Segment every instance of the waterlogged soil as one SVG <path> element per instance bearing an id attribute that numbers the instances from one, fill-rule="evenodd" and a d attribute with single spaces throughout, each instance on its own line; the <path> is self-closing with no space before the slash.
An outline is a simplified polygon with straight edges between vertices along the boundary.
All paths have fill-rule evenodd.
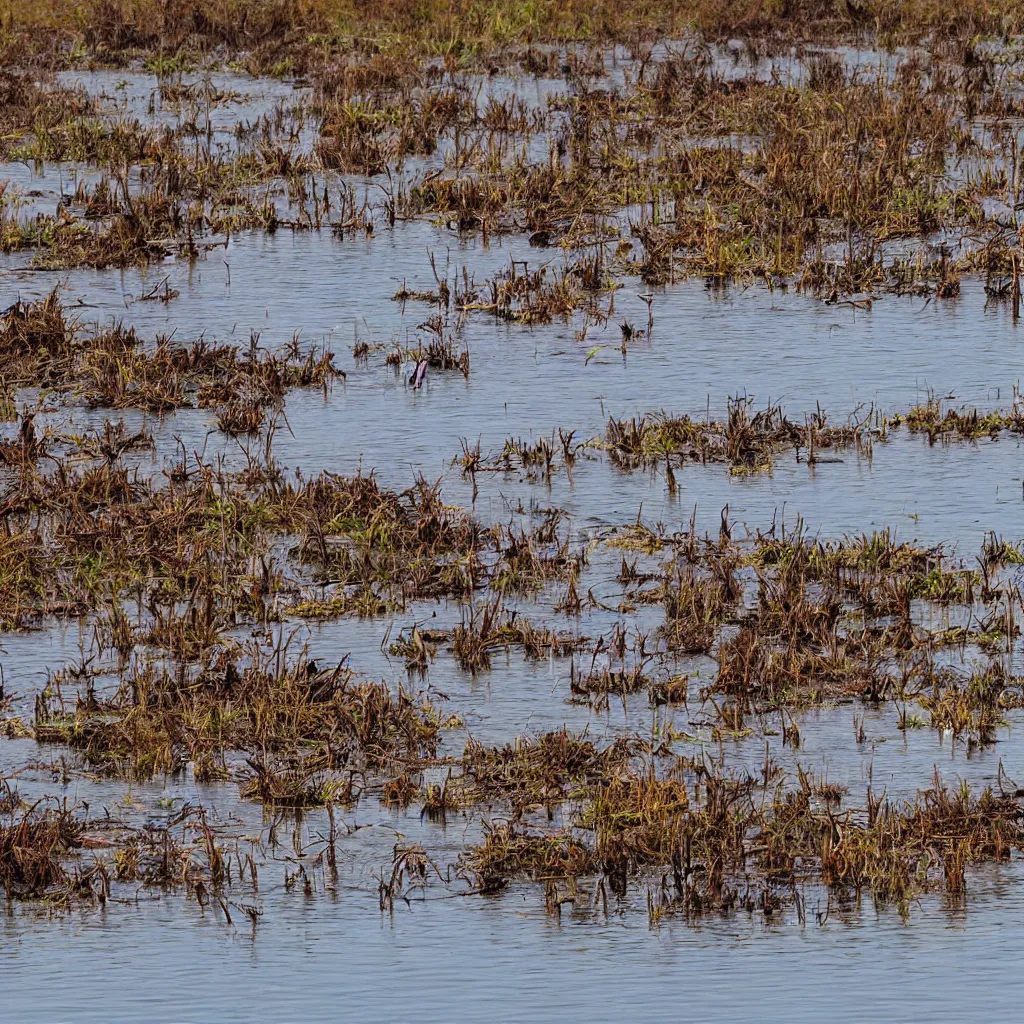
<path id="1" fill-rule="evenodd" d="M 667 478 L 663 462 L 624 470 L 593 444 L 548 475 L 515 467 L 467 475 L 458 461 L 468 447 L 498 457 L 507 439 L 604 439 L 609 420 L 665 414 L 725 420 L 730 398 L 746 395 L 755 410 L 780 405 L 795 423 L 823 407 L 834 424 L 876 415 L 878 423 L 936 397 L 952 408 L 1005 409 L 1015 403 L 1024 334 L 1007 303 L 991 302 L 981 276 L 966 276 L 956 298 L 892 296 L 834 304 L 795 290 L 754 283 L 709 287 L 699 278 L 654 287 L 624 275 L 607 323 L 591 323 L 582 312 L 532 327 L 471 311 L 442 313 L 470 372 L 429 368 L 421 389 L 408 384 L 416 359 L 386 360 L 396 346 L 415 349 L 438 305 L 395 295 L 490 278 L 508 269 L 557 271 L 571 256 L 513 236 L 454 233 L 445 222 L 421 217 L 365 232 L 239 231 L 197 260 L 175 257 L 140 268 L 39 270 L 25 251 L 0 256 L 0 305 L 40 302 L 56 288 L 65 309 L 91 331 L 121 323 L 149 341 L 159 335 L 283 351 L 290 341 L 329 346 L 343 375 L 330 388 L 289 391 L 277 418 L 272 457 L 291 473 L 367 474 L 401 492 L 420 474 L 485 525 L 536 521 L 556 507 L 572 543 L 593 545 L 578 588 L 593 597 L 574 617 L 558 611 L 552 588 L 505 603 L 531 623 L 596 638 L 621 626 L 653 633 L 664 619 L 661 607 L 626 606 L 621 550 L 597 543 L 638 521 L 666 534 L 718 534 L 725 506 L 734 539 L 788 526 L 829 542 L 889 530 L 897 541 L 943 548 L 969 566 L 992 531 L 1014 545 L 1024 538 L 1024 476 L 1020 433 L 933 443 L 901 426 L 810 464 L 799 448 L 774 455 L 770 469 L 737 473 L 727 464 L 688 462 Z M 1024 927 L 1024 860 L 968 866 L 965 894 L 921 893 L 907 907 L 875 905 L 869 896 L 836 902 L 822 885 L 808 884 L 801 905 L 652 919 L 649 901 L 664 872 L 650 871 L 614 894 L 589 877 L 553 912 L 542 881 L 516 879 L 490 893 L 457 882 L 450 866 L 481 840 L 498 807 L 388 808 L 374 789 L 357 802 L 285 815 L 239 795 L 238 779 L 197 782 L 192 769 L 133 781 L 90 770 L 66 745 L 17 735 L 0 740 L 0 767 L 27 806 L 46 798 L 139 828 L 169 822 L 188 804 L 201 804 L 221 843 L 253 850 L 260 878 L 236 878 L 227 903 L 116 883 L 102 907 L 10 901 L 0 928 L 0 1019 L 23 1022 L 296 1020 L 661 1020 L 670 1015 L 695 1020 L 949 1020 L 1004 1016 L 1022 994 L 1012 964 Z M 464 671 L 442 645 L 423 677 L 388 648 L 403 630 L 451 630 L 466 618 L 464 601 L 413 599 L 402 610 L 315 623 L 289 614 L 263 632 L 239 625 L 232 638 L 289 644 L 325 666 L 346 660 L 359 678 L 426 689 L 457 719 L 442 733 L 437 763 L 422 770 L 421 786 L 443 785 L 469 739 L 493 747 L 567 728 L 598 744 L 677 729 L 677 753 L 755 775 L 770 757 L 786 775 L 810 774 L 846 790 L 858 809 L 868 789 L 902 802 L 934 783 L 982 789 L 1024 777 L 1024 709 L 1007 709 L 993 739 L 976 745 L 920 716 L 908 728 L 902 703 L 822 700 L 794 711 L 763 707 L 738 730 L 719 730 L 698 697 L 718 668 L 706 652 L 659 663 L 653 674 L 688 674 L 691 703 L 672 709 L 631 693 L 600 702 L 572 699 L 570 657 L 527 658 L 517 646 L 497 649 L 477 672 Z M 125 456 L 125 464 L 155 480 L 182 450 L 230 473 L 263 448 L 266 434 L 229 438 L 206 407 L 153 412 L 82 407 L 35 386 L 19 391 L 16 405 L 37 408 L 36 429 L 80 435 L 112 418 L 152 435 L 153 447 Z M 89 663 L 96 624 L 88 615 L 0 635 L 6 714 L 31 722 L 36 697 L 61 668 Z M 67 72 L 65 80 L 104 97 L 105 112 L 175 126 L 182 114 L 149 100 L 156 79 L 140 74 Z M 220 74 L 210 86 L 239 92 L 202 126 L 215 138 L 305 89 Z M 7 164 L 0 171 L 31 203 L 52 214 L 76 167 Z M 399 848 L 419 844 L 439 870 L 431 883 L 399 892 L 385 910 L 381 894 Z M 556 85 L 496 76 L 481 82 L 481 95 L 515 93 L 540 106 Z M 961 622 L 962 612 L 927 604 L 918 619 L 930 631 Z M 945 655 L 962 670 L 987 661 L 970 644 Z M 765 62 L 759 73 L 802 79 L 801 67 Z M 328 874 L 321 861 L 336 818 L 336 869 Z M 115 685 L 117 663 L 101 658 L 96 687 Z M 1019 641 L 1002 654 L 1010 674 L 1024 673 Z M 878 67 L 878 54 L 847 51 L 844 65 Z M 556 806 L 531 821 L 568 825 L 568 811 Z M 0 423 L 0 438 L 15 439 L 19 422 Z M 355 179 L 367 195 L 380 190 L 379 179 Z M 644 334 L 624 345 L 624 321 Z"/>

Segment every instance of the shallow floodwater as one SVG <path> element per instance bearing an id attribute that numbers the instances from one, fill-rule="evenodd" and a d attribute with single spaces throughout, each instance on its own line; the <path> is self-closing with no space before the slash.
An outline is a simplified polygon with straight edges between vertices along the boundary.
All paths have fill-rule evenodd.
<path id="1" fill-rule="evenodd" d="M 393 921 L 379 921 L 375 898 L 347 892 L 327 906 L 308 906 L 301 898 L 270 905 L 256 937 L 225 933 L 223 926 L 196 912 L 158 906 L 117 909 L 117 922 L 67 920 L 30 926 L 16 919 L 3 928 L 6 1020 L 129 1021 L 289 1021 L 533 1021 L 578 1020 L 951 1021 L 1010 1018 L 1021 994 L 1012 966 L 1024 920 L 1021 873 L 1016 866 L 985 884 L 980 897 L 999 909 L 996 915 L 974 906 L 958 918 L 931 906 L 917 911 L 913 926 L 867 911 L 850 921 L 800 930 L 787 923 L 771 928 L 744 920 L 648 931 L 645 916 L 552 923 L 529 893 L 512 892 L 499 903 L 463 900 L 417 905 Z"/>
<path id="2" fill-rule="evenodd" d="M 465 441 L 497 454 L 508 437 L 534 438 L 572 429 L 580 442 L 603 434 L 608 419 L 665 412 L 724 418 L 729 397 L 746 394 L 757 408 L 780 402 L 793 418 L 823 406 L 834 420 L 905 409 L 933 394 L 957 406 L 1008 407 L 1020 378 L 1024 331 L 970 279 L 957 301 L 885 298 L 865 310 L 756 286 L 715 292 L 692 280 L 654 291 L 652 336 L 621 351 L 621 322 L 647 326 L 642 283 L 626 280 L 606 325 L 586 328 L 582 318 L 527 329 L 472 311 L 445 324 L 472 357 L 469 377 L 432 371 L 418 393 L 384 359 L 396 343 L 414 347 L 435 307 L 391 300 L 398 288 L 434 288 L 428 253 L 449 282 L 467 272 L 480 283 L 517 261 L 559 267 L 561 251 L 532 249 L 523 238 L 464 238 L 423 219 L 345 240 L 324 233 L 239 234 L 192 266 L 172 260 L 145 270 L 40 272 L 21 254 L 0 259 L 0 305 L 42 297 L 58 284 L 85 324 L 122 320 L 150 340 L 159 334 L 278 347 L 292 339 L 333 348 L 347 377 L 327 393 L 292 393 L 273 447 L 278 462 L 302 473 L 373 471 L 385 486 L 405 489 L 418 473 L 442 481 L 446 499 L 493 523 L 551 506 L 565 509 L 575 538 L 586 539 L 638 519 L 680 531 L 694 513 L 699 530 L 717 530 L 726 504 L 736 533 L 798 524 L 828 539 L 885 529 L 971 560 L 989 530 L 1015 542 L 1024 536 L 1024 474 L 1018 437 L 939 446 L 895 429 L 866 452 L 814 467 L 784 455 L 770 472 L 741 478 L 720 467 L 685 467 L 673 496 L 660 473 L 622 472 L 588 451 L 544 484 L 511 472 L 478 475 L 478 496 L 453 462 Z M 591 890 L 553 920 L 538 885 L 515 885 L 500 896 L 455 895 L 438 886 L 382 915 L 376 887 L 399 837 L 420 841 L 441 866 L 481 835 L 480 815 L 451 815 L 445 823 L 363 805 L 340 816 L 351 830 L 338 841 L 339 880 L 285 890 L 284 874 L 310 862 L 328 825 L 322 811 L 305 814 L 292 852 L 267 850 L 257 893 L 263 913 L 257 926 L 175 895 L 121 893 L 105 909 L 50 916 L 19 907 L 0 922 L 0 1022 L 447 1021 L 589 1020 L 940 1021 L 1008 1018 L 1024 994 L 1014 959 L 1024 937 L 1024 861 L 971 872 L 964 907 L 926 896 L 904 921 L 894 909 L 828 906 L 825 894 L 806 893 L 807 918 L 738 914 L 648 927 L 645 880 L 605 913 Z M 803 715 L 801 750 L 783 748 L 780 736 L 714 744 L 683 709 L 674 715 L 699 753 L 756 771 L 768 748 L 783 768 L 809 767 L 848 787 L 855 807 L 868 785 L 899 800 L 930 784 L 933 771 L 983 787 L 1004 772 L 1024 785 L 1023 712 L 1012 712 L 995 745 L 974 753 L 929 729 L 900 731 L 895 712 L 842 705 Z M 467 734 L 492 744 L 566 725 L 597 737 L 653 728 L 657 718 L 642 696 L 599 712 L 569 702 L 569 662 L 497 655 L 490 670 L 470 679 L 442 652 L 426 680 L 467 723 L 447 739 L 445 753 L 458 754 Z M 160 820 L 186 800 L 203 800 L 222 835 L 255 835 L 265 826 L 258 805 L 239 802 L 236 785 L 200 786 L 185 778 L 129 787 L 62 771 L 60 749 L 0 739 L 0 772 L 35 762 L 17 785 L 25 798 L 53 794 L 117 816 Z M 318 627 L 289 623 L 316 658 L 342 659 L 370 678 L 407 679 L 381 641 L 416 621 L 457 622 L 457 606 L 417 605 L 393 620 L 347 620 Z M 0 660 L 7 688 L 26 709 L 51 672 L 82 657 L 90 644 L 88 623 L 0 637 Z M 157 448 L 139 461 L 156 472 L 178 445 L 242 465 L 245 446 L 216 433 L 208 411 L 186 410 L 160 418 L 123 415 L 153 431 Z M 290 95 L 290 88 L 274 86 L 218 111 L 217 131 Z M 617 559 L 595 554 L 584 582 L 610 606 L 619 592 Z M 120 79 L 82 75 L 83 82 L 140 118 L 147 110 L 137 91 L 120 102 Z M 102 423 L 105 413 L 48 407 L 42 418 L 71 432 Z M 579 631 L 597 637 L 621 620 L 605 607 L 584 613 Z M 181 295 L 167 303 L 139 299 L 165 279 Z M 520 610 L 556 623 L 550 593 Z M 854 715 L 863 713 L 866 741 L 854 744 Z M 23 166 L 10 174 L 27 190 L 33 177 Z M 351 356 L 356 341 L 373 346 L 364 361 Z M 714 669 L 707 661 L 686 666 L 698 678 Z M 52 171 L 36 186 L 55 197 Z"/>

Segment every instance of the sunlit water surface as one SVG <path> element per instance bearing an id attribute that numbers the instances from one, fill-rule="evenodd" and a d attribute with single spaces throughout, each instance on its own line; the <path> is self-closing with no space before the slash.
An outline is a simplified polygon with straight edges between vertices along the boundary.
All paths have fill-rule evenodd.
<path id="1" fill-rule="evenodd" d="M 442 866 L 481 835 L 479 817 L 456 815 L 441 823 L 362 805 L 344 818 L 355 829 L 339 841 L 339 878 L 309 895 L 283 887 L 288 851 L 269 852 L 256 894 L 264 910 L 258 926 L 172 895 L 122 893 L 104 909 L 61 915 L 12 908 L 0 925 L 0 1020 L 14 1022 L 635 1020 L 954 1021 L 1010 1018 L 1024 993 L 1015 959 L 1024 938 L 1024 861 L 972 872 L 964 907 L 927 896 L 903 920 L 893 908 L 828 907 L 824 895 L 809 894 L 805 924 L 790 910 L 771 920 L 744 912 L 649 928 L 643 884 L 605 911 L 590 888 L 554 920 L 537 885 L 514 886 L 499 897 L 452 895 L 439 885 L 388 915 L 379 911 L 376 873 L 389 870 L 397 838 L 420 840 Z M 146 270 L 38 272 L 22 253 L 0 261 L 0 305 L 41 297 L 58 284 L 85 324 L 122 320 L 145 337 L 175 336 L 278 347 L 293 338 L 332 346 L 347 377 L 328 393 L 290 394 L 273 450 L 280 463 L 305 473 L 373 471 L 384 485 L 403 489 L 417 474 L 441 479 L 448 502 L 470 506 L 473 488 L 452 465 L 464 441 L 494 453 L 510 437 L 536 438 L 564 428 L 583 440 L 603 434 L 607 420 L 663 411 L 724 417 L 729 396 L 747 394 L 758 408 L 777 401 L 795 418 L 823 406 L 837 422 L 856 412 L 902 410 L 932 394 L 983 407 L 1007 406 L 1019 379 L 1023 336 L 1002 307 L 987 307 L 980 282 L 968 282 L 955 303 L 883 298 L 869 312 L 757 287 L 716 293 L 691 280 L 654 293 L 652 337 L 621 352 L 619 322 L 648 323 L 640 281 L 626 281 L 607 326 L 583 329 L 583 320 L 524 329 L 471 312 L 457 330 L 472 357 L 470 376 L 432 372 L 419 393 L 383 361 L 393 344 L 415 344 L 432 307 L 391 301 L 399 287 L 432 288 L 428 251 L 449 280 L 466 268 L 480 282 L 515 261 L 559 263 L 559 252 L 531 249 L 523 239 L 460 239 L 443 227 L 419 220 L 344 241 L 318 233 L 238 236 L 193 266 L 173 261 Z M 694 513 L 699 529 L 717 530 L 724 505 L 740 531 L 784 522 L 830 538 L 880 529 L 972 557 L 988 530 L 1015 541 L 1024 535 L 1020 441 L 1012 437 L 936 448 L 896 430 L 870 452 L 812 468 L 787 455 L 769 473 L 740 478 L 719 467 L 687 467 L 673 496 L 660 473 L 623 473 L 587 453 L 545 485 L 511 474 L 481 474 L 473 512 L 485 521 L 505 521 L 520 504 L 564 508 L 580 538 L 638 518 L 682 530 Z M 973 755 L 929 729 L 900 731 L 893 710 L 865 711 L 866 742 L 855 745 L 853 705 L 805 714 L 798 754 L 769 736 L 770 753 L 786 768 L 799 762 L 848 787 L 855 807 L 868 784 L 900 800 L 928 783 L 936 766 L 947 781 L 994 782 L 999 768 L 1024 778 L 1018 713 L 993 748 Z M 472 680 L 441 654 L 428 678 L 467 722 L 445 745 L 457 755 L 467 734 L 496 743 L 566 725 L 599 736 L 652 727 L 645 699 L 599 713 L 568 702 L 568 661 L 528 662 L 514 652 Z M 201 787 L 181 778 L 132 788 L 61 772 L 62 751 L 0 740 L 0 771 L 43 761 L 18 784 L 24 797 L 56 794 L 135 821 L 166 816 L 167 801 L 203 800 L 225 834 L 255 835 L 263 824 L 258 806 L 239 802 L 235 785 Z M 78 659 L 89 644 L 87 623 L 2 638 L 4 680 L 27 710 L 49 672 Z M 381 651 L 389 623 L 375 619 L 303 628 L 312 655 L 342 658 L 370 677 L 399 680 L 405 670 Z M 159 419 L 126 412 L 125 420 L 153 431 L 157 452 L 140 460 L 155 472 L 177 445 L 241 465 L 242 447 L 215 432 L 208 411 L 187 410 Z M 87 82 L 114 111 L 145 117 L 154 81 L 105 76 Z M 56 201 L 70 171 L 13 166 L 1 172 L 45 206 Z M 290 89 L 274 85 L 244 96 L 215 115 L 211 132 L 290 99 Z M 586 584 L 609 598 L 617 592 L 615 559 L 595 557 Z M 394 632 L 415 620 L 458 621 L 457 607 L 416 606 L 390 624 Z M 764 739 L 725 747 L 726 763 L 757 768 L 764 756 Z M 43 416 L 74 430 L 101 425 L 105 414 L 54 408 Z M 617 615 L 596 609 L 582 616 L 580 630 L 595 636 L 615 625 Z M 137 300 L 165 278 L 181 295 L 167 304 Z M 327 829 L 323 812 L 311 812 L 301 823 L 310 848 Z M 378 345 L 364 362 L 351 358 L 356 340 Z M 714 670 L 707 660 L 688 667 L 698 676 Z"/>

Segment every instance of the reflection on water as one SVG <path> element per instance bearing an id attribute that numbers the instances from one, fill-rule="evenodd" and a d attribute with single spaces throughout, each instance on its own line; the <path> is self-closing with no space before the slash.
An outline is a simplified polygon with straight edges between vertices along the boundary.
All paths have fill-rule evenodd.
<path id="1" fill-rule="evenodd" d="M 260 1019 L 285 1022 L 343 1019 L 366 1021 L 592 1020 L 951 1021 L 1011 1018 L 1020 989 L 1011 965 L 1024 922 L 1024 878 L 1017 864 L 973 882 L 968 912 L 951 914 L 933 903 L 915 909 L 914 924 L 907 928 L 893 910 L 877 914 L 868 906 L 803 930 L 786 921 L 770 926 L 745 915 L 649 932 L 642 908 L 596 916 L 566 911 L 560 924 L 550 921 L 529 891 L 514 890 L 499 899 L 469 899 L 417 904 L 381 922 L 374 893 L 343 891 L 333 901 L 309 903 L 301 894 L 266 899 L 266 911 L 254 940 L 245 926 L 233 933 L 210 913 L 176 903 L 113 907 L 105 915 L 54 921 L 7 920 L 0 928 L 0 972 L 4 981 L 4 1019 L 48 1022 L 249 1021 L 258 1004 Z"/>
<path id="2" fill-rule="evenodd" d="M 422 841 L 440 863 L 450 863 L 479 832 L 480 820 L 453 815 L 445 825 L 363 806 L 345 816 L 355 828 L 339 845 L 341 872 L 334 891 L 284 891 L 285 854 L 269 853 L 260 893 L 265 913 L 256 929 L 177 898 L 126 897 L 100 911 L 66 917 L 17 909 L 0 924 L 0 1021 L 197 1021 L 270 1020 L 481 1020 L 955 1020 L 1007 1017 L 1019 989 L 1012 957 L 1024 932 L 1024 879 L 1020 862 L 971 874 L 965 913 L 930 897 L 912 909 L 909 927 L 892 908 L 831 908 L 809 899 L 807 925 L 742 914 L 649 930 L 641 887 L 607 914 L 585 896 L 553 921 L 534 887 L 514 887 L 499 897 L 429 898 L 380 917 L 374 873 L 389 865 L 397 834 Z M 659 411 L 723 416 L 728 396 L 746 393 L 760 406 L 779 401 L 794 416 L 823 405 L 839 421 L 858 408 L 903 409 L 933 392 L 975 406 L 1007 405 L 1019 378 L 1021 336 L 1002 308 L 986 308 L 981 283 L 969 281 L 955 303 L 889 298 L 864 311 L 755 287 L 714 294 L 692 280 L 656 292 L 652 339 L 620 353 L 620 321 L 647 322 L 640 282 L 630 282 L 615 296 L 615 317 L 578 339 L 582 321 L 531 328 L 508 326 L 478 312 L 450 324 L 472 353 L 470 377 L 431 372 L 419 393 L 383 362 L 394 343 L 414 344 L 431 307 L 391 301 L 399 286 L 432 288 L 429 251 L 441 272 L 487 278 L 514 260 L 559 263 L 560 253 L 531 249 L 522 239 L 461 239 L 424 220 L 364 239 L 313 234 L 240 235 L 193 267 L 172 261 L 144 270 L 45 273 L 26 270 L 24 256 L 4 257 L 0 282 L 5 297 L 39 298 L 59 283 L 86 323 L 122 319 L 146 337 L 173 336 L 281 346 L 298 331 L 306 342 L 330 342 L 348 378 L 330 393 L 290 395 L 274 451 L 280 463 L 307 473 L 373 471 L 386 486 L 407 487 L 415 473 L 443 479 L 448 502 L 469 505 L 473 489 L 451 465 L 463 438 L 495 452 L 508 436 L 537 437 L 564 427 L 583 439 L 603 434 L 606 419 Z M 558 471 L 549 487 L 503 473 L 481 478 L 474 511 L 487 522 L 507 519 L 519 504 L 564 507 L 577 534 L 642 518 L 677 530 L 695 510 L 699 529 L 716 529 L 725 504 L 736 522 L 758 530 L 782 521 L 828 537 L 892 527 L 901 539 L 943 544 L 970 558 L 989 529 L 1015 540 L 1024 534 L 1020 440 L 1011 437 L 942 447 L 896 432 L 871 453 L 812 468 L 789 454 L 768 474 L 737 478 L 721 467 L 687 467 L 674 497 L 659 473 L 620 473 L 599 457 L 582 456 L 571 475 Z M 936 766 L 948 781 L 993 782 L 1000 767 L 1023 776 L 1016 712 L 996 745 L 972 755 L 928 729 L 900 732 L 894 710 L 865 711 L 865 743 L 853 744 L 853 707 L 846 704 L 804 716 L 799 755 L 770 738 L 771 754 L 784 766 L 807 765 L 848 787 L 855 807 L 868 784 L 899 799 L 927 784 Z M 645 699 L 601 713 L 568 702 L 568 661 L 528 662 L 513 653 L 473 680 L 440 655 L 428 678 L 467 722 L 446 743 L 457 754 L 467 734 L 497 743 L 566 724 L 598 736 L 653 727 Z M 259 807 L 238 803 L 236 789 L 175 780 L 134 789 L 129 807 L 122 787 L 60 772 L 60 751 L 11 740 L 0 744 L 0 770 L 37 758 L 53 766 L 25 776 L 23 796 L 53 793 L 126 815 L 162 815 L 160 801 L 200 799 L 241 836 L 259 831 Z M 29 702 L 50 670 L 80 657 L 89 642 L 85 625 L 4 637 L 0 652 L 7 689 Z M 382 652 L 386 622 L 356 620 L 302 630 L 315 657 L 350 661 L 369 676 L 399 680 L 405 669 Z M 159 442 L 153 467 L 179 443 L 241 463 L 240 445 L 212 432 L 208 412 L 189 410 L 147 422 Z M 723 747 L 698 739 L 694 747 L 755 769 L 764 756 L 763 740 Z M 415 621 L 458 622 L 457 607 L 415 606 L 394 621 L 393 632 Z M 615 593 L 617 564 L 596 555 L 585 582 L 600 593 Z M 595 636 L 617 623 L 617 614 L 596 608 L 582 616 L 580 630 Z M 167 304 L 135 300 L 165 277 L 181 296 Z M 311 847 L 327 825 L 313 812 L 302 823 Z M 102 422 L 103 414 L 71 411 L 75 430 Z M 244 100 L 217 113 L 227 127 L 248 109 Z M 360 363 L 349 352 L 357 340 L 381 346 Z M 24 168 L 16 176 L 22 188 L 54 189 L 52 173 L 34 187 Z M 290 87 L 274 86 L 254 103 L 286 100 Z M 69 424 L 68 410 L 53 410 L 51 422 Z M 116 98 L 120 82 L 101 81 Z"/>

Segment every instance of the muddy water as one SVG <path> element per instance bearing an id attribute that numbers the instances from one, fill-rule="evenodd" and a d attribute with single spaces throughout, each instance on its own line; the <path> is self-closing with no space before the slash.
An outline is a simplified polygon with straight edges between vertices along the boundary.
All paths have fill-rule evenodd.
<path id="1" fill-rule="evenodd" d="M 480 282 L 515 261 L 560 263 L 559 252 L 532 249 L 521 239 L 461 239 L 441 226 L 417 220 L 359 239 L 313 233 L 241 234 L 193 266 L 173 261 L 142 271 L 36 272 L 18 255 L 0 263 L 0 303 L 40 297 L 59 283 L 86 323 L 122 319 L 148 338 L 161 334 L 282 346 L 298 331 L 306 344 L 330 343 L 348 377 L 327 394 L 290 395 L 273 451 L 280 463 L 307 473 L 373 471 L 386 486 L 407 487 L 416 473 L 442 480 L 447 500 L 494 522 L 553 505 L 565 509 L 576 538 L 585 539 L 638 518 L 680 530 L 695 512 L 699 529 L 717 529 L 725 504 L 738 532 L 800 522 L 826 538 L 890 527 L 903 539 L 943 545 L 970 559 L 990 529 L 1013 541 L 1024 536 L 1021 447 L 1017 438 L 935 447 L 897 431 L 865 453 L 813 468 L 791 456 L 779 459 L 772 473 L 739 478 L 718 467 L 685 468 L 674 497 L 660 474 L 620 472 L 586 453 L 546 484 L 510 474 L 480 474 L 477 498 L 452 462 L 464 440 L 496 453 L 507 437 L 535 438 L 565 428 L 582 440 L 601 434 L 608 418 L 665 411 L 723 417 L 729 396 L 748 394 L 757 406 L 780 401 L 792 416 L 823 406 L 839 421 L 856 410 L 905 408 L 932 393 L 982 407 L 1007 406 L 1019 379 L 1023 336 L 1001 307 L 987 307 L 980 282 L 969 280 L 955 303 L 886 298 L 867 311 L 758 287 L 714 293 L 690 281 L 655 291 L 651 338 L 621 351 L 621 322 L 648 323 L 640 282 L 626 281 L 604 328 L 575 321 L 525 329 L 475 313 L 447 324 L 472 355 L 470 376 L 432 372 L 419 393 L 383 361 L 395 342 L 414 346 L 433 307 L 391 301 L 396 290 L 433 288 L 428 252 L 449 281 L 467 269 Z M 283 847 L 264 851 L 259 890 L 241 893 L 264 908 L 257 928 L 176 897 L 120 892 L 105 909 L 56 918 L 17 908 L 0 923 L 0 1021 L 289 1021 L 666 1020 L 957 1020 L 1007 1016 L 1022 995 L 1013 958 L 1024 932 L 1024 866 L 1019 862 L 971 873 L 965 909 L 924 898 L 905 923 L 894 910 L 830 906 L 824 894 L 808 893 L 805 925 L 788 910 L 772 921 L 744 914 L 648 929 L 643 884 L 606 912 L 587 886 L 556 922 L 546 914 L 537 886 L 514 886 L 499 897 L 453 896 L 438 885 L 390 916 L 378 912 L 377 880 L 399 836 L 420 842 L 445 866 L 481 834 L 480 816 L 456 814 L 442 822 L 380 809 L 373 794 L 344 816 L 337 881 L 319 878 L 309 894 L 283 885 L 286 873 L 312 863 L 328 827 L 323 812 L 308 813 Z M 869 784 L 900 799 L 927 785 L 936 767 L 948 782 L 993 783 L 1000 768 L 1024 783 L 1023 713 L 1013 712 L 996 745 L 973 754 L 930 729 L 900 731 L 895 710 L 864 711 L 865 743 L 854 743 L 854 708 L 846 704 L 802 716 L 800 752 L 781 747 L 779 723 L 763 722 L 767 739 L 713 743 L 695 711 L 678 710 L 673 719 L 699 752 L 756 771 L 768 748 L 783 767 L 808 766 L 849 788 L 855 807 Z M 665 725 L 641 696 L 600 712 L 569 702 L 569 662 L 497 655 L 489 672 L 467 677 L 442 651 L 421 684 L 446 697 L 466 726 L 447 735 L 444 752 L 458 755 L 468 734 L 491 744 L 565 725 L 601 737 Z M 31 764 L 17 783 L 25 799 L 50 793 L 132 821 L 163 820 L 186 800 L 203 801 L 223 838 L 257 835 L 264 825 L 258 805 L 240 802 L 234 785 L 198 786 L 188 777 L 129 788 L 62 770 L 62 750 L 0 740 L 0 771 Z M 370 677 L 405 680 L 404 665 L 386 655 L 385 637 L 414 622 L 451 625 L 462 613 L 456 605 L 415 605 L 395 619 L 284 626 L 319 659 L 342 658 Z M 71 624 L 0 640 L 5 683 L 26 709 L 50 671 L 88 656 L 90 625 Z M 156 453 L 141 460 L 155 471 L 178 443 L 241 465 L 240 445 L 214 432 L 207 412 L 187 410 L 162 418 L 124 415 L 155 433 Z M 619 591 L 616 559 L 596 554 L 584 582 L 610 605 Z M 45 417 L 71 431 L 102 423 L 104 414 L 54 408 Z M 547 592 L 517 609 L 530 618 L 564 627 Z M 582 615 L 578 631 L 596 637 L 621 619 L 598 608 Z M 138 300 L 164 278 L 181 294 L 168 304 Z M 676 667 L 699 683 L 714 663 L 697 660 Z M 130 90 L 120 106 L 144 115 L 146 103 Z M 658 623 L 647 608 L 627 621 L 648 630 Z M 357 340 L 377 346 L 363 362 L 351 358 Z M 270 88 L 252 107 L 286 98 L 287 89 Z M 119 81 L 91 82 L 116 97 Z M 241 113 L 219 112 L 228 127 Z"/>

